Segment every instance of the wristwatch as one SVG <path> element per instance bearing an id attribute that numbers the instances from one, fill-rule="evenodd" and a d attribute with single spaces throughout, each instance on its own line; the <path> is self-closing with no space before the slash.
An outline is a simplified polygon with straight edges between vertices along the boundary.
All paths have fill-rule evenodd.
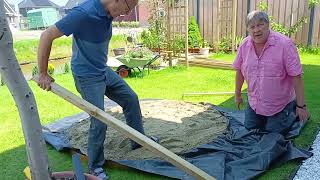
<path id="1" fill-rule="evenodd" d="M 303 109 L 307 106 L 306 105 L 305 103 L 303 106 L 296 105 L 297 108 Z"/>

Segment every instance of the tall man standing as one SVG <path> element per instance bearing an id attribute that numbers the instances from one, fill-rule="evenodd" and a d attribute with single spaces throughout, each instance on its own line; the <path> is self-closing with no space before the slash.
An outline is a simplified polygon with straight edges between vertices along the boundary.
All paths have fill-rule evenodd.
<path id="1" fill-rule="evenodd" d="M 247 129 L 262 129 L 271 132 L 286 133 L 294 122 L 298 115 L 300 121 L 306 121 L 309 116 L 305 102 L 304 95 L 304 86 L 302 78 L 302 68 L 296 46 L 291 39 L 279 33 L 274 32 L 270 29 L 268 16 L 265 12 L 257 11 L 253 11 L 247 15 L 247 28 L 249 35 L 243 42 L 239 48 L 237 56 L 233 66 L 236 71 L 236 102 L 239 108 L 243 101 L 241 95 L 241 88 L 245 79 L 248 85 L 248 96 L 249 104 L 245 114 L 245 122 L 244 124 Z"/>
<path id="2" fill-rule="evenodd" d="M 104 95 L 119 104 L 123 109 L 128 125 L 140 132 L 144 134 L 141 111 L 137 95 L 112 69 L 106 66 L 109 42 L 112 35 L 112 19 L 120 15 L 129 13 L 137 4 L 138 0 L 88 0 L 69 11 L 67 16 L 62 19 L 42 33 L 38 51 L 39 79 L 38 85 L 45 90 L 50 90 L 50 83 L 55 80 L 47 74 L 47 70 L 49 57 L 53 40 L 58 38 L 64 35 L 68 36 L 73 34 L 72 53 L 71 67 L 76 87 L 83 98 L 99 108 L 104 110 Z M 90 117 L 90 125 L 87 154 L 88 154 L 88 163 L 90 173 L 102 179 L 108 179 L 107 175 L 102 168 L 105 161 L 103 149 L 103 144 L 105 140 L 107 126 L 96 118 Z M 140 145 L 132 141 L 132 149 L 138 149 Z M 155 141 L 154 137 L 150 137 Z"/>

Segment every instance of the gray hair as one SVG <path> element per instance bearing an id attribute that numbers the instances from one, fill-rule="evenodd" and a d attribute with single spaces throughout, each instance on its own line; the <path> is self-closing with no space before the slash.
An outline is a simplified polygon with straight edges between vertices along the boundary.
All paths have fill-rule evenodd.
<path id="1" fill-rule="evenodd" d="M 247 28 L 249 24 L 256 21 L 263 21 L 268 24 L 269 24 L 269 17 L 267 13 L 263 11 L 254 11 L 250 12 L 247 16 L 246 23 Z"/>

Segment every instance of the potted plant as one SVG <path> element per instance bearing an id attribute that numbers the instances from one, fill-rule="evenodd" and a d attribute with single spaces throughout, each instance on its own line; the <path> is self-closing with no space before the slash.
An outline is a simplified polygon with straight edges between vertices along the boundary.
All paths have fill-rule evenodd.
<path id="1" fill-rule="evenodd" d="M 192 53 L 199 53 L 199 49 L 201 45 L 201 41 L 202 43 L 203 41 L 200 31 L 199 27 L 194 16 L 193 16 L 190 18 L 188 32 L 188 36 L 189 52 Z"/>
<path id="2" fill-rule="evenodd" d="M 202 43 L 202 47 L 200 49 L 200 54 L 207 58 L 209 57 L 209 52 L 210 48 L 207 41 L 205 41 Z"/>

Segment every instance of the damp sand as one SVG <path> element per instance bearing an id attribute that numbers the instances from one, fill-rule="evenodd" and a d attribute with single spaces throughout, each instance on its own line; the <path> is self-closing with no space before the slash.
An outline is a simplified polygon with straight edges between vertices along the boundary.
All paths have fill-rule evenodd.
<path id="1" fill-rule="evenodd" d="M 215 110 L 213 105 L 201 103 L 192 103 L 180 101 L 162 100 L 150 100 L 140 102 L 142 112 L 144 129 L 146 134 L 160 138 L 160 144 L 175 153 L 182 153 L 200 145 L 210 142 L 218 136 L 224 133 L 227 129 L 228 121 L 222 114 Z M 109 160 L 136 160 L 158 158 L 160 158 L 145 148 L 140 148 L 132 151 L 131 148 L 129 139 L 122 135 L 111 127 L 108 127 L 106 140 L 104 145 L 105 151 L 105 158 Z M 87 140 L 88 136 L 89 120 L 85 120 L 71 127 L 67 132 L 70 138 L 70 142 L 72 146 L 80 150 L 82 153 L 87 154 Z M 111 115 L 124 122 L 125 122 L 121 107 L 118 106 L 107 110 Z"/>

